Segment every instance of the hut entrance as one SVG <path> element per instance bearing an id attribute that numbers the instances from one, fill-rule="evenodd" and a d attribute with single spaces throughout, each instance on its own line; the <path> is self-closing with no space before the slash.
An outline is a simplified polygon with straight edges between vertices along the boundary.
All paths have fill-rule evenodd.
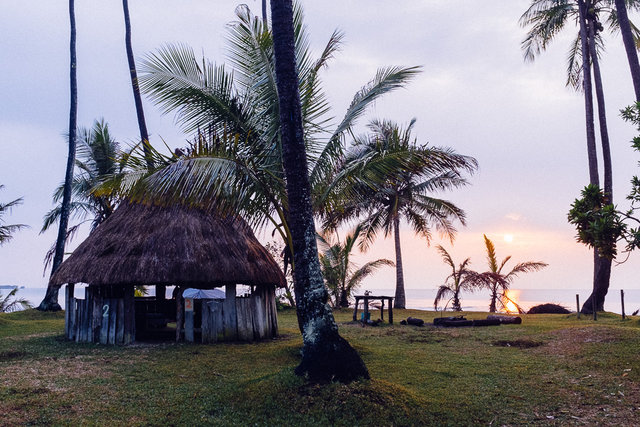
<path id="1" fill-rule="evenodd" d="M 156 296 L 135 297 L 135 313 L 136 341 L 164 341 L 175 340 L 176 332 L 176 298 L 167 299 L 164 294 L 164 286 L 156 288 Z"/>

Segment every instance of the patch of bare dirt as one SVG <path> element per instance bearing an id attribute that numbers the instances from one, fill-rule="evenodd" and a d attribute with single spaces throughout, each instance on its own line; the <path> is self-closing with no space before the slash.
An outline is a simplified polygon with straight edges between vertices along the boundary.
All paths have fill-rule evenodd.
<path id="1" fill-rule="evenodd" d="M 585 346 L 594 343 L 605 343 L 616 342 L 622 340 L 620 332 L 614 329 L 603 327 L 585 327 L 583 328 L 570 328 L 557 330 L 550 333 L 548 342 L 540 351 L 550 355 L 561 356 L 570 356 L 575 355 L 581 352 Z"/>

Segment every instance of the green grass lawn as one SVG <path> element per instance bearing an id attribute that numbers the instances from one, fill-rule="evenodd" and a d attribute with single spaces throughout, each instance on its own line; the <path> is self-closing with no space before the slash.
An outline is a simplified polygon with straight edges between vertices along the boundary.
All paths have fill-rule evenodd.
<path id="1" fill-rule="evenodd" d="M 46 424 L 157 425 L 475 425 L 638 425 L 640 418 L 640 326 L 638 317 L 622 321 L 618 315 L 602 314 L 597 322 L 572 315 L 524 315 L 522 324 L 480 328 L 444 328 L 403 326 L 398 324 L 367 328 L 351 322 L 351 310 L 336 311 L 341 333 L 359 351 L 368 367 L 373 380 L 349 384 L 309 385 L 292 373 L 298 362 L 301 343 L 294 312 L 279 312 L 280 338 L 271 341 L 248 344 L 221 344 L 209 345 L 141 344 L 125 347 L 70 343 L 63 339 L 64 313 L 49 314 L 31 311 L 0 315 L 0 425 Z M 407 310 L 394 311 L 396 322 L 411 315 L 431 322 L 436 313 Z M 467 313 L 468 318 L 484 318 L 487 313 Z"/>

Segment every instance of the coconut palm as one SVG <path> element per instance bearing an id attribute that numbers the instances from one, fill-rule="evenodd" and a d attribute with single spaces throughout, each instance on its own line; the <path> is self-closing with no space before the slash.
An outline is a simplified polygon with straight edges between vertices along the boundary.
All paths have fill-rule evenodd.
<path id="1" fill-rule="evenodd" d="M 53 275 L 63 260 L 65 246 L 67 238 L 69 217 L 71 205 L 73 173 L 75 160 L 77 136 L 77 72 L 76 39 L 75 4 L 75 0 L 69 0 L 68 4 L 70 21 L 70 108 L 69 119 L 68 152 L 67 161 L 61 207 L 59 225 L 52 264 L 51 274 Z M 55 286 L 48 286 L 44 299 L 41 302 L 37 309 L 43 311 L 60 311 L 61 308 L 57 301 L 59 288 Z"/>
<path id="2" fill-rule="evenodd" d="M 437 311 L 439 303 L 442 299 L 448 297 L 452 304 L 452 311 L 461 311 L 460 293 L 463 291 L 471 291 L 486 286 L 486 280 L 484 276 L 476 272 L 469 269 L 470 262 L 470 258 L 467 258 L 461 263 L 457 267 L 449 253 L 441 245 L 437 245 L 436 248 L 442 257 L 444 262 L 451 267 L 452 271 L 450 275 L 446 278 L 444 283 L 439 287 L 434 301 L 434 307 Z"/>
<path id="3" fill-rule="evenodd" d="M 282 146 L 282 165 L 285 173 L 287 198 L 289 206 L 289 220 L 295 267 L 294 271 L 298 318 L 301 326 L 303 338 L 302 361 L 295 371 L 299 375 L 307 375 L 311 380 L 324 382 L 334 380 L 349 382 L 359 378 L 369 378 L 368 370 L 357 352 L 340 336 L 331 310 L 326 302 L 327 292 L 323 282 L 316 244 L 313 206 L 311 200 L 311 183 L 308 176 L 307 151 L 305 147 L 303 106 L 301 102 L 298 69 L 296 61 L 298 57 L 295 47 L 294 12 L 291 0 L 271 0 L 271 9 L 275 66 L 280 122 L 280 135 Z"/>
<path id="4" fill-rule="evenodd" d="M 484 234 L 485 245 L 487 252 L 487 258 L 489 270 L 484 274 L 490 294 L 490 301 L 489 312 L 497 312 L 497 304 L 500 303 L 504 309 L 505 304 L 505 300 L 508 300 L 506 293 L 514 279 L 520 274 L 530 272 L 537 271 L 547 266 L 545 262 L 523 262 L 516 264 L 509 273 L 503 273 L 503 269 L 508 261 L 511 259 L 511 255 L 506 257 L 498 264 L 494 243 Z"/>
<path id="5" fill-rule="evenodd" d="M 13 238 L 12 234 L 17 231 L 28 226 L 22 224 L 5 224 L 4 215 L 8 214 L 11 208 L 22 203 L 24 199 L 19 198 L 12 201 L 5 203 L 0 203 L 0 246 L 8 242 Z M 4 188 L 4 185 L 0 185 L 0 189 Z"/>
<path id="6" fill-rule="evenodd" d="M 151 175 L 136 187 L 124 187 L 120 189 L 133 197 L 156 198 L 206 205 L 239 213 L 254 226 L 261 227 L 271 223 L 290 251 L 292 242 L 289 226 L 290 210 L 282 159 L 280 108 L 276 83 L 272 33 L 260 19 L 252 15 L 247 6 L 239 6 L 236 10 L 237 19 L 229 28 L 229 60 L 234 72 L 205 60 L 197 60 L 192 49 L 183 45 L 167 45 L 148 57 L 141 66 L 141 88 L 167 112 L 175 112 L 177 121 L 188 131 L 197 131 L 199 139 L 205 140 L 206 150 L 191 150 L 177 161 Z M 329 128 L 329 106 L 323 91 L 319 74 L 340 47 L 343 34 L 334 32 L 319 58 L 314 59 L 310 53 L 301 7 L 294 5 L 294 37 L 307 164 L 312 189 L 328 181 L 334 172 L 335 161 L 343 151 L 344 135 L 374 101 L 390 91 L 400 87 L 418 73 L 418 68 L 382 68 L 374 78 L 357 93 L 344 116 L 334 128 Z"/>
<path id="7" fill-rule="evenodd" d="M 120 171 L 121 166 L 119 160 L 122 155 L 119 144 L 110 133 L 108 124 L 103 119 L 95 121 L 91 129 L 81 128 L 78 131 L 77 156 L 75 163 L 76 170 L 71 186 L 72 199 L 70 205 L 70 217 L 82 220 L 70 228 L 70 237 L 80 225 L 88 220 L 92 222 L 92 230 L 109 216 L 115 208 L 117 201 L 114 196 L 104 195 L 98 196 L 93 192 L 94 188 L 107 178 Z M 41 232 L 45 231 L 60 220 L 62 208 L 59 204 L 45 215 Z M 65 184 L 63 183 L 54 192 L 53 199 L 54 203 L 60 203 Z"/>
<path id="8" fill-rule="evenodd" d="M 348 307 L 352 293 L 364 279 L 374 273 L 379 267 L 396 265 L 391 260 L 385 259 L 379 259 L 368 262 L 359 268 L 350 258 L 362 231 L 362 227 L 356 227 L 356 229 L 345 237 L 342 243 L 335 232 L 336 238 L 328 230 L 318 235 L 320 250 L 320 262 L 325 283 L 333 300 L 333 307 Z"/>
<path id="9" fill-rule="evenodd" d="M 432 227 L 453 240 L 456 230 L 453 220 L 465 224 L 465 212 L 450 201 L 434 197 L 434 193 L 464 186 L 468 182 L 461 174 L 474 172 L 478 165 L 474 158 L 458 154 L 448 148 L 432 148 L 418 144 L 411 134 L 415 122 L 414 118 L 405 130 L 391 121 L 372 121 L 369 126 L 370 134 L 356 138 L 352 147 L 347 153 L 341 168 L 342 172 L 336 178 L 327 198 L 326 210 L 327 226 L 335 226 L 343 221 L 357 220 L 362 228 L 361 249 L 366 250 L 382 230 L 385 236 L 393 234 L 395 243 L 396 287 L 394 308 L 405 308 L 404 276 L 400 240 L 400 223 L 403 218 L 413 227 L 415 233 L 430 241 Z"/>
<path id="10" fill-rule="evenodd" d="M 19 288 L 15 287 L 14 289 L 10 291 L 6 297 L 4 297 L 0 293 L 0 313 L 7 313 L 25 309 L 32 308 L 32 306 L 30 302 L 23 298 L 16 298 L 15 296 Z"/>
<path id="11" fill-rule="evenodd" d="M 639 33 L 631 23 L 619 20 L 614 0 L 533 0 L 531 6 L 522 16 L 520 21 L 523 26 L 529 27 L 529 32 L 522 44 L 526 59 L 532 60 L 543 51 L 568 22 L 575 21 L 579 29 L 577 38 L 572 42 L 568 57 L 568 72 L 567 85 L 584 90 L 585 106 L 585 116 L 590 184 L 600 186 L 595 133 L 591 70 L 593 72 L 593 84 L 595 88 L 604 168 L 604 192 L 613 204 L 612 166 L 606 116 L 604 94 L 599 62 L 599 56 L 603 43 L 601 33 L 604 28 L 601 17 L 612 31 L 618 30 L 622 22 L 623 37 L 628 38 L 629 28 L 634 28 L 636 40 Z M 582 308 L 582 312 L 590 312 L 595 298 L 597 308 L 602 310 L 605 296 L 608 291 L 611 271 L 611 261 L 601 256 L 594 249 L 594 291 Z M 626 5 L 636 10 L 640 5 L 639 0 L 629 0 Z M 626 16 L 626 10 L 622 13 Z"/>

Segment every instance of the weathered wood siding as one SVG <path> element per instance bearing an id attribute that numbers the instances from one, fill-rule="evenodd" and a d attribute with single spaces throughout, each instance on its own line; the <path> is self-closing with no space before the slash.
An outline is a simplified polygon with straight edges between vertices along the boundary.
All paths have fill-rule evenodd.
<path id="1" fill-rule="evenodd" d="M 130 344 L 135 336 L 135 318 L 133 314 L 133 287 L 124 289 L 124 295 L 120 297 L 106 297 L 104 292 L 97 287 L 88 286 L 85 290 L 85 299 L 74 298 L 73 287 L 68 285 L 66 293 L 65 333 L 67 338 L 79 342 L 94 342 L 104 344 L 121 345 Z"/>
<path id="2" fill-rule="evenodd" d="M 195 327 L 200 326 L 202 343 L 211 343 L 221 341 L 252 341 L 275 337 L 278 333 L 277 315 L 274 288 L 261 287 L 249 297 L 235 298 L 235 286 L 229 286 L 226 296 L 234 296 L 223 300 L 202 300 L 201 325 L 195 325 L 193 312 L 186 315 L 185 336 L 188 341 L 195 341 Z M 67 339 L 79 342 L 92 342 L 115 345 L 126 345 L 135 341 L 135 310 L 133 294 L 133 287 L 127 288 L 116 297 L 102 289 L 91 286 L 85 288 L 85 299 L 74 298 L 74 285 L 67 285 L 66 293 L 65 334 Z"/>
<path id="3" fill-rule="evenodd" d="M 249 297 L 234 298 L 233 306 L 228 299 L 222 300 L 202 300 L 202 314 L 201 335 L 203 344 L 221 341 L 231 341 L 235 340 L 250 341 L 274 337 L 278 335 L 277 315 L 275 301 L 275 289 L 263 287 Z"/>

